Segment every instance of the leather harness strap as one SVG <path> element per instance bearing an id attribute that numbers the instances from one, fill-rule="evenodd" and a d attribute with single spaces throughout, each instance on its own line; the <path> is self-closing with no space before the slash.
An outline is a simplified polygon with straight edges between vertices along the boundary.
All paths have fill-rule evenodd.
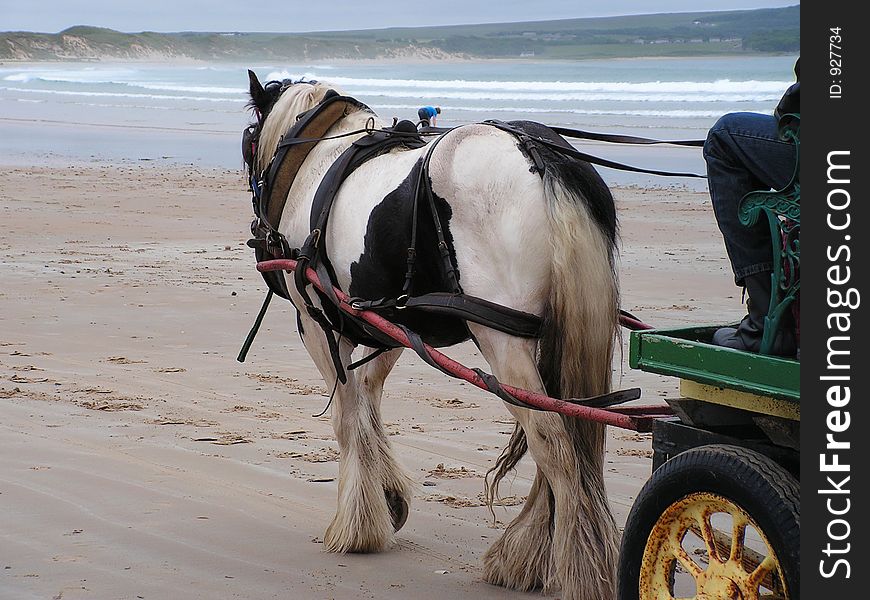
<path id="1" fill-rule="evenodd" d="M 502 332 L 521 337 L 534 338 L 540 336 L 541 319 L 535 315 L 493 303 L 483 299 L 463 293 L 434 292 L 417 296 L 405 296 L 395 299 L 367 300 L 353 298 L 352 307 L 358 310 L 371 310 L 377 312 L 410 309 L 418 309 L 437 314 L 462 318 L 467 321 L 472 321 Z"/>
<path id="2" fill-rule="evenodd" d="M 664 176 L 700 178 L 706 178 L 706 175 L 694 173 L 664 171 L 633 166 L 606 159 L 582 152 L 569 145 L 563 146 L 535 136 L 527 136 L 532 139 L 561 153 L 589 163 L 618 170 Z M 662 144 L 676 145 L 690 147 L 700 147 L 704 145 L 704 140 L 659 140 L 634 136 L 613 134 L 604 134 L 566 128 L 547 126 L 553 131 L 561 136 L 579 139 L 585 139 L 624 144 L 641 144 L 645 145 Z M 495 126 L 508 132 L 515 133 L 519 130 L 504 122 L 495 120 L 487 120 L 482 123 Z M 427 127 L 420 130 L 424 134 L 434 135 L 446 133 L 454 128 Z"/>
<path id="3" fill-rule="evenodd" d="M 605 134 L 561 127 L 549 127 L 561 136 L 579 139 L 585 139 L 615 143 L 652 145 L 657 144 L 665 144 L 692 147 L 703 147 L 705 140 L 660 140 L 636 136 L 617 134 Z"/>
<path id="4" fill-rule="evenodd" d="M 410 296 L 413 292 L 413 280 L 416 266 L 419 199 L 421 195 L 425 197 L 432 217 L 435 230 L 438 240 L 438 249 L 441 261 L 443 275 L 447 277 L 451 291 L 455 294 L 462 294 L 462 289 L 458 282 L 459 278 L 458 270 L 450 255 L 450 249 L 447 243 L 437 209 L 433 192 L 431 188 L 431 179 L 429 173 L 429 166 L 434 149 L 444 137 L 439 137 L 430 143 L 421 163 L 415 183 L 412 214 L 410 242 L 407 258 L 407 269 L 403 289 L 403 296 Z"/>
<path id="5" fill-rule="evenodd" d="M 523 137 L 557 152 L 589 163 L 625 171 L 667 176 L 674 176 L 698 178 L 705 178 L 707 176 L 693 173 L 663 171 L 636 167 L 594 156 L 577 150 L 571 146 L 567 147 L 537 136 L 531 135 L 507 123 L 496 120 L 486 120 L 484 124 L 489 124 L 514 135 Z M 645 142 L 631 142 L 634 143 L 673 143 L 649 140 Z M 557 129 L 552 129 L 558 133 Z"/>
<path id="6" fill-rule="evenodd" d="M 562 136 L 577 139 L 586 139 L 613 143 L 650 145 L 661 144 L 676 145 L 690 147 L 701 147 L 705 144 L 705 140 L 661 140 L 650 138 L 620 134 L 614 134 L 600 133 L 562 127 L 552 126 L 547 127 Z M 431 127 L 420 128 L 420 132 L 426 134 L 441 134 L 447 132 L 454 128 L 435 127 Z"/>
<path id="7" fill-rule="evenodd" d="M 277 228 L 290 189 L 302 164 L 316 144 L 338 121 L 352 112 L 369 108 L 353 98 L 339 95 L 330 89 L 322 102 L 313 109 L 300 115 L 295 125 L 284 135 L 268 168 L 268 174 L 265 178 L 259 214 L 264 217 L 269 224 Z"/>

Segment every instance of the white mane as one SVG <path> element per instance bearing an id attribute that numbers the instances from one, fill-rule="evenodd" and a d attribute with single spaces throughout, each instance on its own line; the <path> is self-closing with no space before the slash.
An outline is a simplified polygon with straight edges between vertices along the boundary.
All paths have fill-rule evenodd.
<path id="1" fill-rule="evenodd" d="M 258 146 L 256 161 L 258 170 L 264 169 L 272 158 L 281 137 L 296 120 L 296 116 L 318 104 L 323 98 L 329 89 L 335 89 L 334 87 L 318 82 L 310 83 L 306 82 L 294 84 L 283 93 L 273 107 L 263 125 Z"/>
<path id="2" fill-rule="evenodd" d="M 262 127 L 257 152 L 255 169 L 261 171 L 267 166 L 275 152 L 281 138 L 296 121 L 298 115 L 316 106 L 322 101 L 329 90 L 333 90 L 339 94 L 344 95 L 342 90 L 326 82 L 302 82 L 294 84 L 284 91 L 269 113 L 267 118 Z M 353 127 L 362 127 L 360 119 L 367 120 L 375 115 L 367 111 L 357 111 L 346 116 L 336 127 L 342 128 Z"/>

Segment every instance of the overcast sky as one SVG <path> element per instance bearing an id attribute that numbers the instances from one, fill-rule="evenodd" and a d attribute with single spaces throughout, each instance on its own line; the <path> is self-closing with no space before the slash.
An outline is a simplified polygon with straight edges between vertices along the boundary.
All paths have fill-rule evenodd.
<path id="1" fill-rule="evenodd" d="M 800 3 L 796 0 L 417 0 L 191 0 L 0 0 L 0 31 L 20 30 L 55 33 L 73 25 L 94 25 L 129 32 L 152 31 L 265 31 L 294 32 L 430 25 L 520 21 L 670 12 L 685 12 L 791 6 Z"/>

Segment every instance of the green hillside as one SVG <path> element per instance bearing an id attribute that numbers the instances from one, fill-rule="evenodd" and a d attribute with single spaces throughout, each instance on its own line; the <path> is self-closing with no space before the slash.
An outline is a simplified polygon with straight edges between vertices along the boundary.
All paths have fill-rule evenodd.
<path id="1" fill-rule="evenodd" d="M 0 32 L 0 60 L 115 59 L 187 59 L 220 60 L 279 58 L 293 60 L 403 58 L 443 58 L 447 57 L 565 59 L 660 56 L 696 56 L 751 53 L 793 53 L 799 51 L 800 9 L 795 7 L 734 11 L 658 14 L 532 22 L 303 33 L 188 32 L 172 33 L 141 32 L 125 33 L 99 27 L 75 26 L 56 34 L 23 32 Z"/>

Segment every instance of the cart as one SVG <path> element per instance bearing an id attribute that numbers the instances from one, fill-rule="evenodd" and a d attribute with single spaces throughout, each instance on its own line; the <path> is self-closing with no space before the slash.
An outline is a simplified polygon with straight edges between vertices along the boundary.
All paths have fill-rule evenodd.
<path id="1" fill-rule="evenodd" d="M 791 182 L 782 191 L 749 193 L 740 204 L 740 218 L 746 225 L 765 215 L 770 225 L 774 247 L 773 291 L 760 355 L 712 345 L 713 332 L 723 325 L 631 332 L 629 363 L 635 369 L 680 378 L 680 397 L 667 400 L 675 415 L 656 419 L 652 423 L 653 473 L 636 498 L 626 522 L 620 554 L 618 600 L 728 599 L 733 600 L 798 598 L 799 591 L 800 549 L 799 429 L 800 423 L 800 368 L 798 360 L 766 356 L 786 311 L 795 312 L 799 339 L 799 266 L 800 190 L 797 166 Z M 780 120 L 780 134 L 799 148 L 799 115 L 787 115 Z"/>
<path id="2" fill-rule="evenodd" d="M 689 328 L 632 332 L 630 344 L 630 365 L 641 370 L 680 378 L 680 397 L 667 400 L 675 415 L 652 421 L 653 473 L 636 498 L 625 525 L 619 565 L 620 600 L 688 598 L 710 599 L 779 598 L 796 597 L 799 581 L 799 429 L 800 417 L 799 362 L 714 346 L 709 342 L 716 327 Z"/>

